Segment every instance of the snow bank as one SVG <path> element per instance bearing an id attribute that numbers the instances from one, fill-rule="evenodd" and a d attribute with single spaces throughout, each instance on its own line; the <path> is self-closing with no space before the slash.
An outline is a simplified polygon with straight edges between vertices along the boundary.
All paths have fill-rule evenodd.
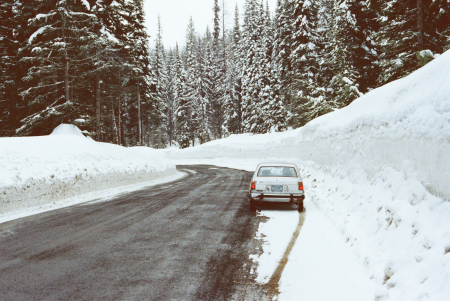
<path id="1" fill-rule="evenodd" d="M 152 180 L 163 177 L 172 175 L 176 173 L 175 166 L 163 157 L 160 152 L 145 147 L 125 148 L 120 146 L 96 142 L 83 136 L 80 130 L 72 125 L 61 125 L 49 136 L 36 137 L 0 138 L 0 214 L 46 204 L 85 193 L 114 187 Z"/>
<path id="2" fill-rule="evenodd" d="M 447 300 L 450 292 L 450 202 L 450 55 L 449 51 L 407 77 L 391 83 L 373 91 L 356 100 L 348 107 L 323 116 L 294 131 L 261 135 L 233 135 L 228 138 L 184 150 L 167 150 L 167 157 L 187 163 L 207 163 L 252 170 L 258 161 L 268 160 L 293 161 L 302 166 L 308 202 L 312 201 L 330 220 L 341 233 L 380 288 L 374 297 L 378 300 Z M 281 287 L 295 289 L 295 274 L 281 278 Z M 291 257 L 300 256 L 294 252 Z"/>
<path id="3" fill-rule="evenodd" d="M 450 50 L 407 77 L 393 82 L 371 92 L 356 100 L 349 106 L 331 114 L 325 115 L 309 123 L 302 129 L 297 144 L 310 151 L 310 157 L 317 161 L 328 164 L 335 164 L 335 158 L 345 161 L 352 160 L 356 155 L 363 165 L 381 164 L 386 163 L 397 170 L 412 174 L 433 194 L 450 200 L 450 123 Z"/>
<path id="4" fill-rule="evenodd" d="M 344 165 L 326 166 L 311 161 L 302 163 L 304 175 L 306 178 L 307 199 L 315 204 L 324 213 L 340 232 L 347 243 L 359 257 L 360 263 L 366 266 L 370 276 L 379 286 L 374 298 L 378 300 L 447 300 L 450 293 L 450 273 L 450 203 L 429 193 L 416 179 L 405 178 L 404 174 L 388 166 L 374 166 L 370 176 L 359 163 L 354 162 Z M 287 278 L 281 278 L 288 285 L 291 281 Z"/>

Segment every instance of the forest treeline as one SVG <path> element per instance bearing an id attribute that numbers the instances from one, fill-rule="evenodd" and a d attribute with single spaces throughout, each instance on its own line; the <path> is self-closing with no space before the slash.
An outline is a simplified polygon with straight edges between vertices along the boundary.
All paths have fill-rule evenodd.
<path id="1" fill-rule="evenodd" d="M 0 136 L 45 135 L 61 122 L 76 124 L 97 140 L 128 146 L 141 144 L 161 148 L 175 143 L 182 148 L 239 133 L 263 133 L 299 127 L 317 117 L 348 105 L 364 93 L 409 74 L 450 48 L 450 1 L 444 0 L 279 0 L 275 11 L 270 13 L 267 3 L 261 0 L 246 0 L 243 13 L 236 6 L 231 29 L 227 26 L 224 1 L 211 0 L 213 27 L 201 33 L 197 31 L 192 18 L 187 26 L 185 44 L 170 48 L 164 47 L 160 20 L 153 20 L 159 31 L 151 46 L 144 25 L 143 0 L 1 0 L 0 48 L 2 77 L 0 84 Z"/>

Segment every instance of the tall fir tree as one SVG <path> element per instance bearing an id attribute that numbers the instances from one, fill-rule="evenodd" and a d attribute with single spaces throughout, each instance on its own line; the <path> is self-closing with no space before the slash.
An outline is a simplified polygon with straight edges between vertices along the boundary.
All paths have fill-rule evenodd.
<path id="1" fill-rule="evenodd" d="M 151 136 L 152 138 L 152 146 L 156 148 L 161 148 L 166 145 L 167 127 L 169 121 L 167 115 L 171 102 L 167 97 L 170 90 L 170 79 L 170 74 L 166 73 L 170 71 L 170 66 L 167 65 L 166 60 L 164 46 L 162 40 L 162 29 L 160 16 L 158 16 L 157 32 L 151 62 L 152 71 L 155 77 L 155 91 L 154 98 L 157 103 L 160 103 L 163 108 L 157 124 L 153 125 Z"/>
<path id="2" fill-rule="evenodd" d="M 27 87 L 21 92 L 21 96 L 27 101 L 31 111 L 38 112 L 23 120 L 24 124 L 17 132 L 22 135 L 48 134 L 52 129 L 64 119 L 68 122 L 73 121 L 76 108 L 76 96 L 73 92 L 77 80 L 82 77 L 82 72 L 88 68 L 88 63 L 85 58 L 88 52 L 87 47 L 96 37 L 94 26 L 98 21 L 95 15 L 90 14 L 88 5 L 69 1 L 68 0 L 46 2 L 35 2 L 35 16 L 28 21 L 34 32 L 29 38 L 24 50 L 26 54 L 22 58 L 23 63 L 32 65 L 27 74 L 23 79 Z"/>
<path id="3" fill-rule="evenodd" d="M 303 125 L 311 119 L 318 116 L 309 114 L 313 111 L 322 111 L 326 101 L 323 95 L 323 90 L 320 84 L 319 77 L 319 59 L 322 45 L 320 43 L 321 36 L 318 31 L 319 27 L 319 12 L 317 2 L 313 2 L 306 0 L 295 1 L 292 8 L 293 28 L 291 40 L 292 48 L 290 58 L 290 64 L 294 70 L 291 75 L 292 79 L 292 89 L 294 93 L 289 109 L 293 115 L 289 123 L 295 127 Z"/>
<path id="4" fill-rule="evenodd" d="M 178 144 L 180 148 L 184 148 L 189 147 L 190 143 L 189 131 L 188 124 L 189 112 L 189 108 L 187 98 L 185 94 L 186 84 L 186 73 L 183 67 L 181 55 L 177 44 L 175 48 L 174 57 L 174 86 L 175 108 L 175 139 Z"/>
<path id="5" fill-rule="evenodd" d="M 255 0 L 247 0 L 245 6 L 243 38 L 243 45 L 247 46 L 242 54 L 244 58 L 243 64 L 242 83 L 243 115 L 243 126 L 245 131 L 256 133 L 265 133 L 272 130 L 280 130 L 284 128 L 286 120 L 286 113 L 280 105 L 279 96 L 273 89 L 278 85 L 274 81 L 272 70 L 271 58 L 273 43 L 270 31 L 271 31 L 270 18 L 264 9 L 263 2 L 259 2 Z"/>
<path id="6" fill-rule="evenodd" d="M 236 134 L 242 133 L 242 103 L 240 70 L 242 69 L 241 48 L 241 32 L 239 18 L 239 10 L 237 4 L 235 8 L 234 24 L 232 34 L 230 34 L 228 44 L 229 46 L 227 60 L 226 87 L 226 96 L 224 101 L 225 119 L 225 125 L 229 133 Z"/>
<path id="7" fill-rule="evenodd" d="M 28 66 L 19 64 L 20 58 L 20 50 L 26 42 L 26 37 L 29 31 L 27 22 L 28 18 L 33 12 L 33 7 L 18 1 L 0 0 L 0 18 L 3 22 L 0 28 L 0 136 L 14 136 L 16 128 L 20 127 L 20 120 L 26 116 L 28 111 L 26 107 L 26 102 L 23 101 L 19 95 L 21 79 L 26 73 Z"/>
<path id="8" fill-rule="evenodd" d="M 359 70 L 356 68 L 359 54 L 356 50 L 359 45 L 357 39 L 358 28 L 356 27 L 357 21 L 354 14 L 352 14 L 349 6 L 353 2 L 345 0 L 335 2 L 333 9 L 333 19 L 330 34 L 330 49 L 331 61 L 334 67 L 333 72 L 334 75 L 331 81 L 330 86 L 332 90 L 331 97 L 332 108 L 341 108 L 348 105 L 357 98 L 362 95 L 359 90 L 358 80 L 360 76 Z"/>
<path id="9" fill-rule="evenodd" d="M 448 1 L 420 0 L 390 0 L 382 3 L 380 14 L 381 24 L 381 29 L 377 35 L 377 39 L 382 48 L 380 66 L 382 70 L 379 80 L 379 84 L 384 84 L 391 81 L 405 76 L 423 65 L 423 60 L 428 61 L 432 59 L 435 54 L 439 54 L 443 52 L 447 42 L 446 40 L 450 26 L 449 5 Z M 428 50 L 432 53 L 428 57 L 422 58 L 420 52 L 424 50 Z M 425 57 L 427 52 L 424 53 Z"/>
<path id="10" fill-rule="evenodd" d="M 224 55 L 224 46 L 220 39 L 220 8 L 218 0 L 214 0 L 214 5 L 213 9 L 214 15 L 214 22 L 212 50 L 213 52 L 212 60 L 211 79 L 215 84 L 211 87 L 210 112 L 211 115 L 210 120 L 210 128 L 212 137 L 215 139 L 221 138 L 223 134 L 224 114 L 224 103 L 226 91 L 225 90 L 225 67 L 226 61 Z M 226 37 L 222 37 L 223 40 Z"/>
<path id="11" fill-rule="evenodd" d="M 191 145 L 195 145 L 195 140 L 198 135 L 199 122 L 198 107 L 199 106 L 196 87 L 197 71 L 197 56 L 196 58 L 197 50 L 197 37 L 193 20 L 191 16 L 188 26 L 186 34 L 185 63 L 185 82 L 183 86 L 183 90 L 178 109 L 177 117 L 178 131 L 178 136 L 177 140 L 181 148 L 189 147 Z"/>
<path id="12" fill-rule="evenodd" d="M 285 107 L 291 107 L 292 98 L 296 95 L 292 86 L 293 80 L 293 67 L 291 63 L 292 42 L 294 27 L 293 19 L 294 19 L 293 13 L 294 5 L 295 3 L 291 0 L 278 0 L 275 13 L 274 24 L 273 66 L 275 72 L 277 72 L 280 83 L 279 89 L 281 98 Z"/>

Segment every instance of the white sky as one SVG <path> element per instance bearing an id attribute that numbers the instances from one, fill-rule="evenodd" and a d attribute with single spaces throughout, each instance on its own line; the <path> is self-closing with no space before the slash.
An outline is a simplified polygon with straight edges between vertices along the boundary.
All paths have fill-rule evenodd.
<path id="1" fill-rule="evenodd" d="M 150 46 L 154 47 L 157 30 L 157 21 L 158 13 L 161 17 L 162 31 L 163 41 L 165 48 L 174 47 L 177 41 L 181 49 L 184 44 L 187 26 L 190 18 L 192 15 L 196 30 L 202 34 L 204 33 L 208 24 L 211 31 L 213 27 L 213 10 L 214 0 L 144 0 L 144 8 L 146 15 L 146 26 L 151 36 L 150 41 Z M 238 4 L 241 17 L 240 21 L 242 25 L 245 0 L 225 0 L 225 8 L 226 14 L 225 18 L 226 24 L 226 28 L 230 28 L 233 26 L 235 5 Z M 264 0 L 264 3 L 268 2 L 270 10 L 272 13 L 275 11 L 277 0 Z M 219 4 L 222 5 L 222 0 L 219 0 Z"/>

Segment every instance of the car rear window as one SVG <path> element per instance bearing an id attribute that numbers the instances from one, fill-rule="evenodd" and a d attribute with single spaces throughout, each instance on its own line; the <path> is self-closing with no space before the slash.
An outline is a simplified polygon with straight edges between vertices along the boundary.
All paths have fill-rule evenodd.
<path id="1" fill-rule="evenodd" d="M 272 166 L 262 166 L 264 167 L 260 167 L 260 168 L 257 175 L 259 177 L 297 177 L 297 173 L 294 167 L 290 167 Z"/>

